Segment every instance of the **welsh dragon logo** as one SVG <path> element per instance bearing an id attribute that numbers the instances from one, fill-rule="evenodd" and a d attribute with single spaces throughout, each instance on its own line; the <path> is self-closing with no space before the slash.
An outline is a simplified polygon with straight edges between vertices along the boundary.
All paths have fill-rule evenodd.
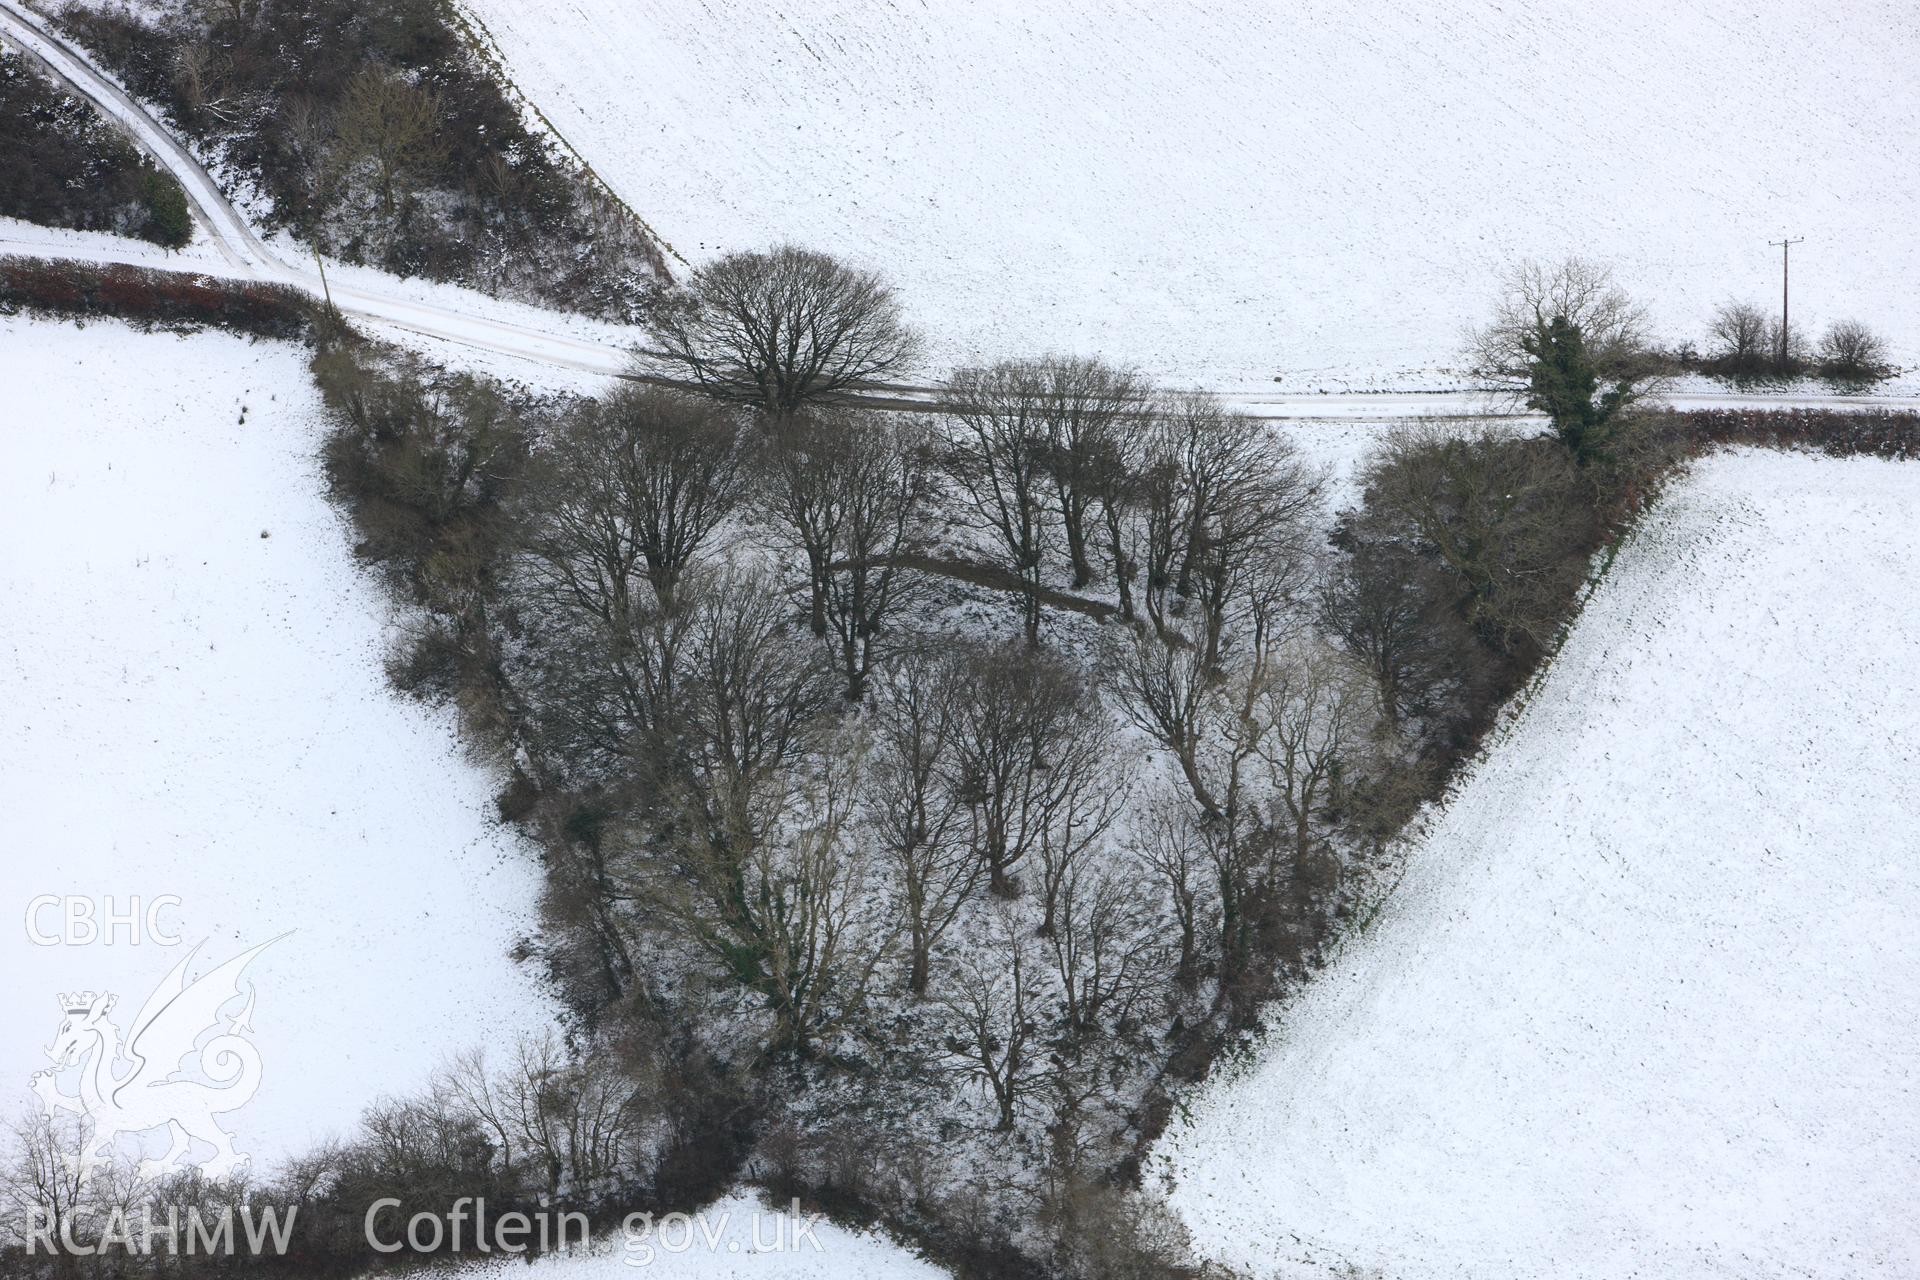
<path id="1" fill-rule="evenodd" d="M 186 974 L 198 947 L 182 959 L 147 998 L 124 1037 L 112 1016 L 118 998 L 110 993 L 81 992 L 59 996 L 63 1020 L 46 1054 L 55 1067 L 35 1073 L 30 1082 L 50 1118 L 63 1111 L 76 1114 L 83 1126 L 80 1172 L 86 1179 L 109 1161 L 122 1137 L 140 1138 L 165 1128 L 170 1146 L 163 1157 L 141 1160 L 136 1175 L 144 1181 L 196 1166 L 208 1177 L 228 1177 L 250 1161 L 215 1118 L 243 1107 L 257 1093 L 262 1075 L 260 1055 L 249 1037 L 254 1006 L 254 987 L 239 981 L 246 967 L 277 938 L 248 950 L 189 982 Z M 60 1093 L 59 1076 L 79 1068 L 78 1093 Z M 190 1158 L 196 1140 L 214 1148 L 212 1158 Z M 235 1014 L 222 1012 L 244 998 L 244 1005 Z"/>

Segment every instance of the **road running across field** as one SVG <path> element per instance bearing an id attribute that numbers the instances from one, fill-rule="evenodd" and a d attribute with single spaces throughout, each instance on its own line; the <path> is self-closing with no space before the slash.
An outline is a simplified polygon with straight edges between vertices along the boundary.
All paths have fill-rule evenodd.
<path id="1" fill-rule="evenodd" d="M 467 309 L 424 301 L 357 283 L 323 282 L 317 268 L 287 260 L 257 234 L 204 167 L 167 127 L 76 46 L 18 0 L 0 0 L 0 40 L 43 64 L 64 85 L 90 103 L 182 184 L 195 221 L 220 261 L 193 270 L 296 287 L 317 297 L 329 292 L 333 304 L 348 317 L 549 366 L 599 375 L 671 382 L 659 373 L 643 374 L 649 336 L 644 330 L 601 325 L 609 337 L 582 337 L 573 318 L 524 306 L 511 306 L 517 320 L 483 312 L 502 309 L 479 295 Z M 1221 392 L 1222 400 L 1240 412 L 1263 419 L 1383 422 L 1424 417 L 1460 419 L 1531 416 L 1488 400 L 1484 393 L 1457 390 L 1422 392 Z M 1714 392 L 1669 395 L 1675 407 L 1865 407 L 1916 404 L 1918 396 Z M 10 243 L 0 236 L 0 251 L 156 266 L 151 252 L 129 241 L 126 251 Z M 876 407 L 941 411 L 938 387 L 903 383 L 878 385 L 860 402 Z"/>

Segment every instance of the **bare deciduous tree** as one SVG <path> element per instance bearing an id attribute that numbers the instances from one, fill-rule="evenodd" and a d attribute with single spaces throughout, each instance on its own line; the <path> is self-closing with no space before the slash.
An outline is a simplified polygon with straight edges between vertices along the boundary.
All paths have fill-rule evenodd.
<path id="1" fill-rule="evenodd" d="M 1468 351 L 1473 371 L 1498 386 L 1523 395 L 1530 390 L 1534 356 L 1529 347 L 1557 316 L 1580 329 L 1589 354 L 1605 378 L 1635 377 L 1644 370 L 1645 354 L 1649 346 L 1647 313 L 1615 283 L 1611 269 L 1600 263 L 1572 256 L 1555 264 L 1526 259 L 1510 266 L 1502 275 L 1493 320 L 1469 334 Z"/>
<path id="2" fill-rule="evenodd" d="M 11 1149 L 4 1154 L 6 1163 L 0 1166 L 0 1238 L 26 1248 L 35 1232 L 43 1231 L 54 1241 L 65 1239 L 64 1233 L 79 1233 L 89 1202 L 86 1152 L 87 1118 L 62 1112 L 37 1111 L 13 1127 Z M 66 1258 L 70 1272 L 73 1256 L 63 1248 L 55 1248 L 56 1259 Z"/>
<path id="3" fill-rule="evenodd" d="M 1154 412 L 1143 475 L 1147 557 L 1144 591 L 1148 615 L 1163 633 L 1194 604 L 1202 617 L 1194 633 L 1209 667 L 1219 665 L 1228 627 L 1237 614 L 1251 610 L 1262 628 L 1275 620 L 1275 612 L 1304 590 L 1308 563 L 1307 517 L 1318 508 L 1319 479 L 1299 463 L 1291 447 L 1254 419 L 1230 411 L 1212 394 L 1196 392 L 1164 397 Z"/>
<path id="4" fill-rule="evenodd" d="M 762 952 L 764 970 L 760 984 L 777 1016 L 771 1047 L 805 1053 L 812 1043 L 862 1014 L 873 975 L 890 953 L 898 927 L 888 920 L 870 881 L 865 846 L 850 822 L 859 786 L 857 759 L 838 753 L 808 772 L 792 820 L 793 832 L 777 845 L 762 845 L 742 878 L 742 934 Z"/>
<path id="5" fill-rule="evenodd" d="M 603 1194 L 612 1182 L 631 1175 L 640 1153 L 643 1117 L 635 1082 L 600 1047 L 576 1061 L 551 1031 L 517 1039 L 505 1065 L 496 1071 L 480 1049 L 459 1053 L 436 1072 L 431 1087 L 479 1122 L 493 1139 L 502 1173 L 514 1181 L 530 1173 L 551 1201 L 564 1192 L 579 1199 Z"/>
<path id="6" fill-rule="evenodd" d="M 1135 856 L 1161 889 L 1167 912 L 1176 932 L 1177 948 L 1172 977 L 1182 988 L 1191 990 L 1200 978 L 1202 920 L 1210 914 L 1212 895 L 1208 882 L 1203 841 L 1190 806 L 1158 795 L 1145 808 L 1135 830 L 1133 845 Z"/>
<path id="7" fill-rule="evenodd" d="M 1892 373 L 1885 341 L 1867 325 L 1858 321 L 1843 320 L 1831 324 L 1822 336 L 1817 353 L 1822 375 L 1841 383 L 1867 383 L 1884 379 Z"/>
<path id="8" fill-rule="evenodd" d="M 1209 699 L 1213 696 L 1215 681 L 1206 664 L 1204 652 L 1175 633 L 1130 632 L 1108 642 L 1100 671 L 1108 688 L 1115 694 L 1122 715 L 1172 756 L 1202 813 L 1220 814 L 1223 802 L 1214 795 L 1200 760 Z"/>
<path id="9" fill-rule="evenodd" d="M 725 980 L 761 995 L 772 1018 L 767 1051 L 805 1053 L 813 1041 L 859 1010 L 869 978 L 892 941 L 867 882 L 867 853 L 851 821 L 859 786 L 860 754 L 848 741 L 831 735 L 827 713 L 836 701 L 836 682 L 812 638 L 792 633 L 777 595 L 761 579 L 734 574 L 702 587 L 691 606 L 695 615 L 685 644 L 675 767 L 659 786 L 664 817 L 656 848 L 636 841 L 624 865 L 623 880 L 685 944 L 714 964 Z"/>
<path id="10" fill-rule="evenodd" d="M 909 366 L 919 352 L 919 337 L 905 322 L 891 287 L 876 273 L 853 268 L 825 254 L 788 245 L 765 252 L 733 252 L 697 270 L 684 289 L 661 305 L 656 321 L 668 365 L 707 394 L 777 415 L 842 398 L 862 385 L 897 374 Z"/>
<path id="11" fill-rule="evenodd" d="M 853 460 L 840 419 L 816 412 L 795 415 L 777 422 L 769 429 L 763 479 L 757 498 L 758 514 L 782 549 L 797 550 L 806 563 L 809 595 L 809 622 L 814 634 L 824 639 L 827 634 L 826 599 L 831 568 L 846 517 L 843 479 Z"/>
<path id="12" fill-rule="evenodd" d="M 1165 924 L 1148 910 L 1138 889 L 1144 877 L 1134 868 L 1112 865 L 1098 868 L 1076 866 L 1062 884 L 1057 922 L 1048 939 L 1062 998 L 1062 1018 L 1068 1037 L 1077 1041 L 1122 1027 L 1131 1021 L 1141 1000 L 1152 992 L 1165 969 L 1164 946 L 1158 934 Z"/>
<path id="13" fill-rule="evenodd" d="M 805 769 L 752 779 L 750 797 L 733 796 L 754 806 L 750 823 L 699 830 L 706 813 L 687 812 L 685 833 L 672 863 L 649 868 L 656 877 L 650 897 L 683 938 L 709 959 L 727 980 L 761 996 L 772 1019 L 765 1050 L 805 1054 L 816 1041 L 862 1013 L 872 975 L 890 952 L 895 931 L 872 884 L 865 848 L 851 820 L 858 789 L 858 761 L 851 751 L 832 750 Z"/>
<path id="14" fill-rule="evenodd" d="M 998 1131 L 1012 1132 L 1025 1103 L 1042 1089 L 1044 1080 L 1038 1047 L 1042 962 L 1022 920 L 1003 907 L 991 913 L 985 945 L 960 960 L 939 987 L 948 1025 L 943 1044 L 955 1072 L 983 1086 L 995 1107 Z"/>
<path id="15" fill-rule="evenodd" d="M 1059 883 L 1071 866 L 1111 823 L 1124 774 L 1112 757 L 1110 726 L 1096 696 L 1078 673 L 1059 659 L 1029 651 L 1002 648 L 979 650 L 968 656 L 958 689 L 950 784 L 969 812 L 971 847 L 986 869 L 991 891 L 1004 898 L 1016 895 L 1015 870 L 1028 855 L 1038 852 L 1042 861 L 1043 931 L 1051 928 Z"/>
<path id="16" fill-rule="evenodd" d="M 1285 823 L 1296 859 L 1307 859 L 1317 850 L 1314 822 L 1326 806 L 1337 801 L 1348 774 L 1376 721 L 1374 702 L 1352 670 L 1334 652 L 1308 644 L 1266 663 L 1255 700 L 1262 728 L 1255 748 L 1266 766 L 1277 817 Z"/>
<path id="17" fill-rule="evenodd" d="M 685 599 L 699 550 L 744 498 L 746 482 L 736 424 L 725 412 L 697 399 L 654 390 L 635 390 L 577 409 L 563 421 L 530 476 L 518 582 L 530 634 L 522 656 L 541 733 L 555 756 L 621 770 L 630 782 L 655 791 L 684 708 L 677 686 L 691 613 Z"/>
<path id="18" fill-rule="evenodd" d="M 1800 376 L 1804 372 L 1809 356 L 1810 343 L 1806 332 L 1798 322 L 1788 323 L 1777 315 L 1769 320 L 1768 341 L 1770 356 L 1769 371 L 1778 377 L 1789 378 Z"/>
<path id="19" fill-rule="evenodd" d="M 211 51 L 199 41 L 190 41 L 183 44 L 175 53 L 171 70 L 171 81 L 187 113 L 191 116 L 199 112 L 209 97 L 213 70 Z"/>
<path id="20" fill-rule="evenodd" d="M 409 192 L 411 183 L 433 171 L 444 162 L 449 148 L 441 133 L 443 113 L 438 95 L 429 88 L 414 85 L 394 72 L 369 67 L 350 81 L 334 120 L 339 161 L 350 168 L 363 163 L 371 166 L 384 214 L 391 220 L 396 214 L 400 196 Z"/>
<path id="21" fill-rule="evenodd" d="M 934 950 L 978 884 L 985 867 L 966 839 L 966 814 L 945 773 L 958 731 L 958 667 L 923 646 L 903 653 L 882 673 L 874 710 L 875 736 L 871 796 L 878 836 L 899 880 L 908 957 L 907 988 L 914 996 L 926 994 Z"/>
<path id="22" fill-rule="evenodd" d="M 1064 540 L 1076 590 L 1100 576 L 1092 560 L 1092 546 L 1097 536 L 1094 522 L 1116 496 L 1117 481 L 1125 472 L 1129 438 L 1138 433 L 1132 420 L 1144 414 L 1149 386 L 1136 371 L 1116 368 L 1094 358 L 1047 357 L 1034 364 L 1042 400 L 1039 409 L 1047 430 L 1049 463 Z"/>
<path id="23" fill-rule="evenodd" d="M 396 1189 L 427 1202 L 444 1201 L 493 1182 L 495 1170 L 491 1142 L 483 1124 L 445 1091 L 430 1090 L 416 1095 L 379 1099 L 364 1112 L 356 1140 L 342 1149 L 335 1187 L 350 1197 L 372 1188 Z"/>
<path id="24" fill-rule="evenodd" d="M 1623 414 L 1649 394 L 1656 382 L 1646 312 L 1615 283 L 1610 267 L 1574 256 L 1552 265 L 1529 260 L 1515 264 L 1504 274 L 1492 321 L 1468 334 L 1467 356 L 1471 370 L 1491 387 L 1549 416 L 1557 432 L 1583 462 L 1600 454 Z"/>
<path id="25" fill-rule="evenodd" d="M 1086 474 L 1086 483 L 1095 496 L 1106 555 L 1114 572 L 1121 617 L 1130 623 L 1137 619 L 1135 587 L 1140 574 L 1146 537 L 1141 518 L 1147 490 L 1145 470 L 1150 456 L 1149 435 L 1139 422 L 1128 422 L 1109 434 L 1104 451 L 1096 455 Z"/>
<path id="26" fill-rule="evenodd" d="M 924 426 L 887 415 L 848 410 L 797 415 L 772 425 L 768 480 L 762 496 L 763 514 L 806 562 L 813 632 L 835 644 L 851 702 L 860 700 L 890 618 L 906 603 L 911 579 L 899 566 L 898 556 L 919 530 L 929 489 Z"/>
<path id="27" fill-rule="evenodd" d="M 1770 362 L 1773 354 L 1769 344 L 1771 319 L 1762 308 L 1750 302 L 1728 301 L 1717 307 L 1709 327 L 1709 333 L 1714 343 L 1709 359 L 1735 374 L 1760 370 Z"/>
<path id="28" fill-rule="evenodd" d="M 1152 801 L 1134 828 L 1132 847 L 1163 892 L 1180 943 L 1175 975 L 1184 986 L 1197 981 L 1202 934 L 1217 941 L 1220 979 L 1217 999 L 1245 1010 L 1266 997 L 1282 961 L 1298 960 L 1323 929 L 1338 869 L 1322 835 L 1327 808 L 1341 800 L 1375 721 L 1373 696 L 1337 656 L 1296 638 L 1250 647 L 1229 670 L 1208 670 L 1196 648 L 1174 633 L 1166 637 L 1143 635 L 1106 651 L 1104 675 L 1129 719 L 1175 759 L 1186 795 Z"/>
<path id="29" fill-rule="evenodd" d="M 692 621 L 691 609 L 663 610 L 643 575 L 617 592 L 598 594 L 604 583 L 535 561 L 521 590 L 528 621 L 527 642 L 519 656 L 540 748 L 557 759 L 570 760 L 599 774 L 624 773 L 639 783 L 660 768 L 684 710 L 678 694 L 685 666 L 682 652 Z"/>
<path id="30" fill-rule="evenodd" d="M 944 390 L 958 424 L 947 451 L 947 463 L 970 523 L 996 540 L 1022 587 L 1022 621 L 1028 646 L 1038 647 L 1041 607 L 1039 594 L 1044 561 L 1053 542 L 1051 444 L 1045 408 L 1050 377 L 1041 362 L 1015 360 L 956 373 Z"/>
<path id="31" fill-rule="evenodd" d="M 744 828 L 739 824 L 753 820 L 753 796 L 764 784 L 776 795 L 788 784 L 779 777 L 804 760 L 816 743 L 811 735 L 834 704 L 835 683 L 817 648 L 794 632 L 771 584 L 755 573 L 727 573 L 703 585 L 695 605 L 695 619 L 685 649 L 687 670 L 679 683 L 689 784 L 701 792 L 700 820 L 705 830 L 734 830 L 756 843 L 769 827 Z"/>
<path id="32" fill-rule="evenodd" d="M 1410 710 L 1418 710 L 1443 691 L 1447 676 L 1447 655 L 1461 647 L 1450 635 L 1460 626 L 1445 605 L 1446 592 L 1431 580 L 1435 571 L 1417 553 L 1390 538 L 1374 540 L 1347 524 L 1339 535 L 1347 553 L 1321 585 L 1319 617 L 1322 625 L 1373 678 L 1383 716 L 1395 724 Z"/>
<path id="33" fill-rule="evenodd" d="M 547 573 L 586 609 L 602 615 L 620 632 L 620 612 L 632 608 L 641 576 L 662 608 L 671 612 L 676 588 L 692 560 L 720 523 L 737 510 L 748 491 L 737 422 L 726 411 L 695 398 L 653 388 L 632 388 L 583 406 L 568 418 L 540 462 L 534 481 L 532 549 Z"/>

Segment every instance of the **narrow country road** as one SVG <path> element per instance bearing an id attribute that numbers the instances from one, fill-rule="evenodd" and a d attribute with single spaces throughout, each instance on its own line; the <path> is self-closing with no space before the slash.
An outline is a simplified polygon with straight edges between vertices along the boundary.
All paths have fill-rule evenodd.
<path id="1" fill-rule="evenodd" d="M 199 162 L 159 121 L 90 61 L 85 54 L 17 0 L 0 0 L 0 39 L 41 62 L 65 85 L 97 108 L 182 185 L 195 220 L 235 277 L 291 285 L 318 296 L 323 290 L 317 271 L 289 263 L 258 237 Z M 625 372 L 633 361 L 632 347 L 614 343 L 598 343 L 570 336 L 559 321 L 550 329 L 516 324 L 335 282 L 330 295 L 342 312 L 437 338 L 559 366 L 614 376 Z"/>
<path id="2" fill-rule="evenodd" d="M 73 44 L 18 0 L 0 0 L 0 41 L 37 60 L 73 92 L 88 101 L 182 184 L 194 219 L 233 277 L 289 285 L 320 297 L 324 287 L 317 271 L 283 258 L 256 234 L 202 165 L 168 129 Z M 553 366 L 608 376 L 634 377 L 636 354 L 644 350 L 645 332 L 631 329 L 631 341 L 588 339 L 569 333 L 566 318 L 552 314 L 551 324 L 521 323 L 408 298 L 334 280 L 330 290 L 333 303 L 346 315 L 438 339 Z M 1525 416 L 1493 407 L 1477 392 L 1288 393 L 1276 392 L 1222 392 L 1222 399 L 1237 410 L 1259 418 L 1380 422 L 1416 417 L 1462 418 Z M 1670 395 L 1675 406 L 1867 406 L 1915 403 L 1914 396 L 1853 396 L 1726 392 Z M 874 407 L 940 410 L 938 387 L 887 383 L 861 399 Z M 19 253 L 46 253 L 46 247 L 21 245 Z"/>

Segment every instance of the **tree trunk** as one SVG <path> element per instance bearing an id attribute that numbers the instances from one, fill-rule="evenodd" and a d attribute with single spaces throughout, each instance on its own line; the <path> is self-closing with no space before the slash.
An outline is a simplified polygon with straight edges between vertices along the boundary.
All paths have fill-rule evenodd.
<path id="1" fill-rule="evenodd" d="M 1132 587 L 1132 576 L 1134 568 L 1124 553 L 1122 536 L 1117 519 L 1111 513 L 1106 520 L 1109 551 L 1114 567 L 1121 617 L 1128 622 L 1134 621 L 1135 615 Z"/>
<path id="2" fill-rule="evenodd" d="M 987 854 L 990 893 L 1001 898 L 1011 898 L 1016 896 L 1016 890 L 1010 874 L 1010 869 L 1004 851 L 989 847 Z"/>
<path id="3" fill-rule="evenodd" d="M 1077 590 L 1083 588 L 1093 580 L 1095 575 L 1088 556 L 1083 516 L 1069 505 L 1064 508 L 1063 524 L 1068 546 L 1069 556 L 1073 572 L 1073 587 Z"/>
<path id="4" fill-rule="evenodd" d="M 1040 646 L 1039 627 L 1042 609 L 1040 595 L 1040 577 L 1038 565 L 1024 567 L 1021 575 L 1023 590 L 1022 602 L 1024 633 L 1027 645 L 1031 649 L 1037 650 Z"/>
<path id="5" fill-rule="evenodd" d="M 825 637 L 828 629 L 826 604 L 830 558 L 828 552 L 809 547 L 807 553 L 809 564 L 810 608 L 810 623 L 813 633 L 818 637 Z"/>

